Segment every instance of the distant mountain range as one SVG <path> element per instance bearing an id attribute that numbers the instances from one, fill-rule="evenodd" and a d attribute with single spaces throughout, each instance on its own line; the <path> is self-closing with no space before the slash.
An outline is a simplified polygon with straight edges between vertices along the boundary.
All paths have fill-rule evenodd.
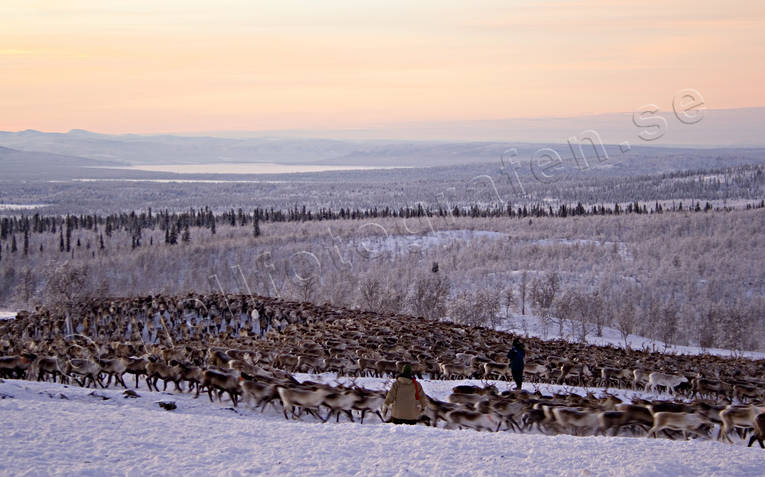
<path id="1" fill-rule="evenodd" d="M 71 178 L 82 177 L 84 171 L 107 167 L 125 167 L 126 163 L 118 161 L 106 161 L 46 152 L 30 151 L 21 151 L 0 146 L 0 180 L 12 180 L 23 179 L 27 180 L 59 178 Z"/>
<path id="2" fill-rule="evenodd" d="M 261 137 L 267 134 L 274 137 L 307 137 L 355 140 L 440 141 L 457 142 L 474 141 L 564 144 L 569 137 L 580 134 L 583 130 L 596 130 L 606 144 L 618 144 L 627 141 L 634 145 L 653 146 L 710 147 L 765 147 L 765 107 L 734 109 L 704 109 L 702 119 L 694 124 L 683 124 L 670 109 L 658 113 L 667 123 L 665 134 L 653 142 L 644 142 L 637 135 L 644 129 L 634 125 L 632 112 L 587 115 L 571 117 L 521 118 L 487 120 L 414 122 L 380 126 L 373 128 L 334 130 L 288 130 L 263 132 L 231 131 L 215 131 L 198 134 L 220 137 Z"/>
<path id="3" fill-rule="evenodd" d="M 508 150 L 515 149 L 514 160 L 527 162 L 540 147 L 551 147 L 565 160 L 574 158 L 566 140 L 587 130 L 595 130 L 606 145 L 607 153 L 618 169 L 629 165 L 629 175 L 765 162 L 765 107 L 739 110 L 709 110 L 698 124 L 682 124 L 671 112 L 663 114 L 668 124 L 663 138 L 654 142 L 646 142 L 637 137 L 645 129 L 635 126 L 630 115 L 604 115 L 574 118 L 420 123 L 409 128 L 359 131 L 281 131 L 268 134 L 217 132 L 219 136 L 191 135 L 109 135 L 80 130 L 58 133 L 34 131 L 0 132 L 0 179 L 47 177 L 157 177 L 154 173 L 106 169 L 162 164 L 266 163 L 391 167 L 454 166 L 475 163 L 498 162 L 501 157 L 509 158 Z M 507 130 L 507 140 L 464 140 L 471 137 L 486 136 L 501 137 Z M 591 160 L 595 158 L 592 146 L 584 148 Z M 333 135 L 342 139 L 306 136 L 321 134 Z M 376 135 L 401 138 L 395 139 L 372 138 Z M 410 136 L 426 140 L 411 140 L 404 136 Z M 683 145 L 668 145 L 671 140 Z M 450 140 L 441 139 L 446 134 Z"/>

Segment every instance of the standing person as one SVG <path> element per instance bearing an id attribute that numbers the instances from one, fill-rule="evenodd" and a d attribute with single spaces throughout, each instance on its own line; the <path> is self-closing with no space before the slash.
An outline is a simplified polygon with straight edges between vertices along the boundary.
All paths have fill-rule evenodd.
<path id="1" fill-rule="evenodd" d="M 261 313 L 260 316 L 259 327 L 260 325 L 260 337 L 264 337 L 267 331 L 268 327 L 268 318 L 265 313 Z"/>
<path id="2" fill-rule="evenodd" d="M 524 346 L 518 338 L 515 338 L 513 342 L 512 349 L 508 352 L 507 356 L 510 361 L 510 366 L 513 378 L 517 386 L 517 389 L 520 390 L 522 386 L 525 352 Z"/>
<path id="3" fill-rule="evenodd" d="M 427 406 L 426 397 L 421 385 L 413 378 L 411 366 L 406 363 L 400 375 L 393 384 L 390 390 L 387 394 L 384 405 L 391 408 L 392 422 L 395 424 L 407 424 L 412 425 L 417 423 L 420 416 Z"/>

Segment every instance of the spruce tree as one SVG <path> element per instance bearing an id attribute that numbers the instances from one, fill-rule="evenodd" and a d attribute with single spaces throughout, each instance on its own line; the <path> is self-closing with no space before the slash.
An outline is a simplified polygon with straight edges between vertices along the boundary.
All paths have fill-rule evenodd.
<path id="1" fill-rule="evenodd" d="M 177 244 L 178 236 L 177 228 L 176 228 L 175 224 L 174 224 L 171 229 L 169 235 L 169 244 L 173 245 Z"/>

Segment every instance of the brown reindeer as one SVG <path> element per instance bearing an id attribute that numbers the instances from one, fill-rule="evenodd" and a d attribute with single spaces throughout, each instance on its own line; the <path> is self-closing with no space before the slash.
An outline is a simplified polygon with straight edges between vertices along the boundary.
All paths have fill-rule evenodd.
<path id="1" fill-rule="evenodd" d="M 761 447 L 765 449 L 765 445 L 762 443 L 765 439 L 765 412 L 764 412 L 757 415 L 754 420 L 754 432 L 749 441 L 748 447 L 751 447 L 755 440 L 758 442 Z"/>

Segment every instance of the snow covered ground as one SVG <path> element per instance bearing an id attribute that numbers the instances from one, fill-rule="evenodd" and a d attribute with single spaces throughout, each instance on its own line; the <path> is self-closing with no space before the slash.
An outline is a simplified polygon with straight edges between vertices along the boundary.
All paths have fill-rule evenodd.
<path id="1" fill-rule="evenodd" d="M 0 310 L 0 320 L 5 320 L 14 319 L 16 315 L 16 312 L 5 310 Z"/>
<path id="2" fill-rule="evenodd" d="M 560 334 L 557 322 L 551 323 L 546 327 L 540 317 L 533 315 L 527 315 L 513 314 L 511 318 L 505 321 L 498 329 L 523 336 L 537 337 L 544 339 L 552 339 L 561 338 L 576 342 L 576 333 L 570 322 L 564 323 L 563 334 Z M 667 345 L 663 342 L 636 335 L 629 335 L 627 341 L 631 349 L 645 349 L 652 352 L 660 352 L 666 354 L 684 354 L 688 355 L 703 354 L 737 357 L 744 357 L 752 359 L 765 359 L 765 352 L 739 352 L 726 349 L 710 348 L 702 348 L 691 346 Z M 605 326 L 601 337 L 595 336 L 594 332 L 587 336 L 587 343 L 594 345 L 624 347 L 625 343 L 620 332 L 616 329 Z"/>
<path id="3" fill-rule="evenodd" d="M 432 231 L 424 234 L 390 235 L 381 227 L 369 228 L 368 232 L 385 233 L 385 235 L 372 235 L 360 240 L 350 242 L 350 249 L 371 257 L 377 257 L 387 253 L 395 255 L 402 255 L 406 253 L 425 251 L 430 249 L 448 246 L 456 241 L 469 243 L 473 240 L 480 239 L 494 240 L 507 239 L 507 234 L 494 231 L 460 229 L 454 230 Z"/>
<path id="4" fill-rule="evenodd" d="M 0 383 L 0 475 L 26 476 L 49 475 L 226 475 L 504 475 L 669 476 L 690 475 L 719 476 L 765 476 L 765 450 L 709 441 L 670 441 L 665 439 L 555 436 L 506 432 L 488 433 L 383 424 L 373 415 L 363 425 L 347 422 L 321 424 L 308 417 L 303 421 L 287 421 L 273 408 L 263 413 L 240 406 L 236 411 L 226 402 L 212 404 L 205 395 L 195 400 L 191 395 L 149 392 L 142 386 L 136 399 L 125 398 L 121 389 L 94 390 L 49 383 L 10 380 Z M 423 382 L 425 392 L 443 398 L 457 382 Z M 358 383 L 370 387 L 385 387 L 387 380 L 361 379 Z M 178 409 L 166 412 L 157 405 L 159 401 L 174 401 Z M 334 380 L 334 376 L 324 376 L 317 379 Z"/>
<path id="5" fill-rule="evenodd" d="M 433 231 L 421 234 L 394 234 L 388 235 L 382 226 L 371 228 L 367 232 L 382 233 L 384 235 L 372 235 L 350 243 L 350 248 L 370 256 L 377 256 L 387 253 L 399 255 L 411 252 L 425 251 L 430 249 L 449 246 L 456 242 L 467 244 L 475 240 L 507 240 L 510 236 L 506 233 L 487 230 L 478 230 L 462 229 Z M 547 246 L 554 245 L 616 247 L 620 255 L 628 261 L 632 258 L 626 244 L 622 242 L 601 241 L 585 239 L 548 238 L 535 240 L 522 240 L 526 243 Z"/>

